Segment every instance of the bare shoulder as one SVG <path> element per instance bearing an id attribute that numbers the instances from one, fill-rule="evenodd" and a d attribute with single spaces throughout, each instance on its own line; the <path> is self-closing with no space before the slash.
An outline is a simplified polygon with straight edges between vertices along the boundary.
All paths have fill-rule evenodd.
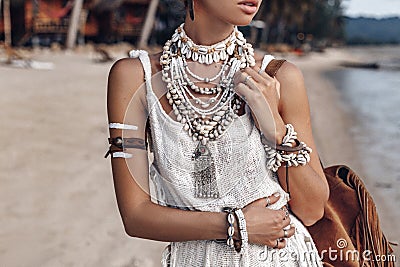
<path id="1" fill-rule="evenodd" d="M 123 121 L 127 110 L 129 106 L 138 108 L 146 106 L 145 93 L 144 78 L 144 71 L 141 63 L 139 59 L 129 58 L 123 58 L 114 63 L 110 70 L 108 78 L 107 95 L 107 105 L 109 120 L 112 121 Z M 143 107 L 139 110 L 145 110 Z"/>
<path id="2" fill-rule="evenodd" d="M 298 82 L 302 83 L 303 81 L 303 76 L 301 71 L 296 65 L 291 62 L 286 60 L 281 66 L 277 72 L 276 77 L 281 84 L 285 84 L 289 82 Z M 265 54 L 258 52 L 256 52 L 254 56 L 254 57 L 256 61 L 256 64 L 259 68 L 261 65 Z"/>
<path id="3" fill-rule="evenodd" d="M 304 82 L 304 78 L 302 73 L 300 69 L 294 64 L 286 60 L 281 67 L 277 72 L 276 77 L 280 83 L 280 95 L 279 110 L 283 112 L 295 109 L 300 106 L 308 107 L 308 100 L 307 91 Z"/>
<path id="4" fill-rule="evenodd" d="M 141 61 L 137 58 L 124 58 L 115 62 L 111 68 L 109 75 L 109 80 L 114 80 L 119 81 L 123 83 L 131 85 L 132 88 L 135 85 L 141 85 L 144 80 L 144 74 L 143 67 Z M 160 67 L 159 63 L 159 59 L 161 54 L 161 51 L 160 53 L 149 55 L 150 60 L 152 68 L 152 72 L 158 71 Z"/>
<path id="5" fill-rule="evenodd" d="M 303 83 L 304 81 L 303 75 L 301 71 L 296 65 L 289 61 L 285 61 L 277 72 L 276 77 L 278 79 L 281 84 L 285 84 L 289 83 L 291 84 L 295 83 L 299 86 L 299 83 Z"/>
<path id="6" fill-rule="evenodd" d="M 111 68 L 109 73 L 108 80 L 108 94 L 132 94 L 136 92 L 136 91 L 144 81 L 144 73 L 142 65 L 139 59 L 129 58 L 124 58 L 115 62 Z"/>

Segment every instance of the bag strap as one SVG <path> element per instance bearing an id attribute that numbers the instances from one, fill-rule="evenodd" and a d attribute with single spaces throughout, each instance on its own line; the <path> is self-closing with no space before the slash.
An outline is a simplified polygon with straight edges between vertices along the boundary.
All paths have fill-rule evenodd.
<path id="1" fill-rule="evenodd" d="M 265 55 L 262 62 L 261 66 L 261 70 L 265 71 L 269 76 L 274 77 L 276 76 L 276 74 L 280 68 L 286 60 L 283 59 L 279 60 L 275 59 L 272 55 Z M 280 99 L 281 94 L 280 90 L 277 88 L 278 99 L 279 97 Z"/>
<path id="2" fill-rule="evenodd" d="M 286 61 L 285 59 L 279 59 L 281 60 L 273 59 L 272 59 L 267 66 L 265 70 L 267 74 L 271 76 L 271 77 L 275 77 L 277 73 L 280 68 Z"/>

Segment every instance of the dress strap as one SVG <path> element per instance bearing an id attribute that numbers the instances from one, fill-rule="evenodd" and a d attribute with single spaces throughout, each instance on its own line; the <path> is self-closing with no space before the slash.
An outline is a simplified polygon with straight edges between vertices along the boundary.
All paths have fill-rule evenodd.
<path id="1" fill-rule="evenodd" d="M 147 97 L 149 97 L 153 95 L 154 97 L 153 101 L 158 101 L 158 100 L 155 96 L 154 92 L 153 92 L 151 80 L 152 74 L 151 62 L 147 51 L 143 50 L 131 50 L 129 53 L 129 57 L 132 58 L 139 58 L 142 64 L 144 72 L 144 78 L 146 86 L 146 93 Z M 148 116 L 146 123 L 145 131 L 146 133 L 145 143 L 145 147 L 149 146 L 150 152 L 153 152 L 152 141 L 152 137 L 150 128 L 151 123 L 150 122 L 150 116 Z M 148 106 L 150 111 L 151 109 L 151 105 L 148 100 Z"/>
<path id="2" fill-rule="evenodd" d="M 266 69 L 270 62 L 275 59 L 275 57 L 271 55 L 265 55 L 262 62 L 261 67 L 262 70 L 265 71 L 266 71 Z"/>
<path id="3" fill-rule="evenodd" d="M 146 85 L 146 87 L 147 91 L 152 90 L 151 85 L 151 78 L 152 74 L 151 67 L 151 62 L 147 51 L 143 50 L 131 50 L 129 53 L 129 57 L 132 58 L 139 58 L 142 64 L 144 72 L 144 78 Z"/>

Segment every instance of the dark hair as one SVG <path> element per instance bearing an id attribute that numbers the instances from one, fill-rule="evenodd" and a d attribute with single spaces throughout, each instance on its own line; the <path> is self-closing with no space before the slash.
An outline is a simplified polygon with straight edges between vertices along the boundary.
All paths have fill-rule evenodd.
<path id="1" fill-rule="evenodd" d="M 184 2 L 185 9 L 187 9 L 188 5 L 188 1 L 186 0 L 182 0 L 180 1 Z"/>

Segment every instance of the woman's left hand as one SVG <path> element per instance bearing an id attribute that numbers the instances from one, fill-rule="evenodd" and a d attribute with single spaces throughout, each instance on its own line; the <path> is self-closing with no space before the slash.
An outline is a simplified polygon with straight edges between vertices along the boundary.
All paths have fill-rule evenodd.
<path id="1" fill-rule="evenodd" d="M 280 84 L 278 80 L 268 75 L 265 71 L 261 71 L 259 67 L 248 68 L 236 73 L 234 81 L 235 85 L 235 92 L 244 99 L 251 109 L 254 118 L 257 126 L 261 132 L 265 135 L 267 139 L 280 143 L 286 131 L 283 120 L 279 113 L 279 98 Z"/>

